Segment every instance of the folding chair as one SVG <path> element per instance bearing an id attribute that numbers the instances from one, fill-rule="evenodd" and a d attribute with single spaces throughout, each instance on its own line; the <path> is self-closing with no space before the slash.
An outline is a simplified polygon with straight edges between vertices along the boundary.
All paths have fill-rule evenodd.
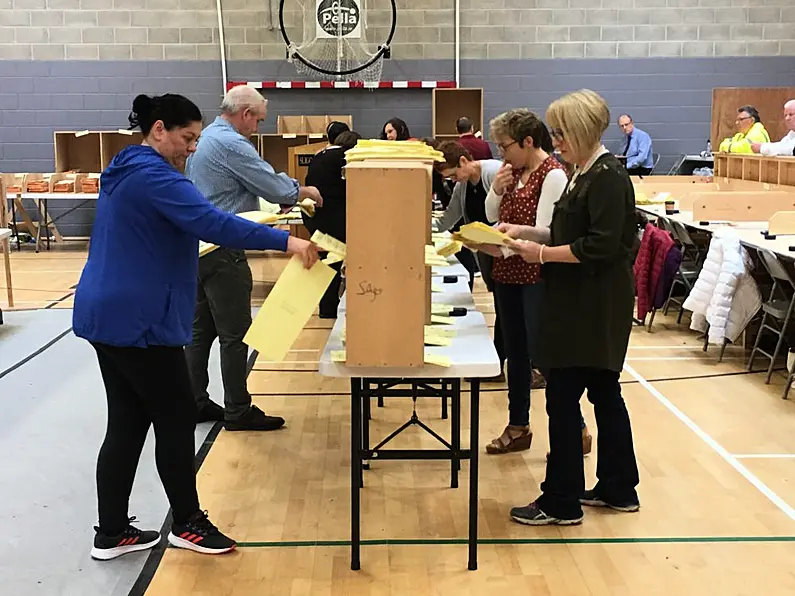
<path id="1" fill-rule="evenodd" d="M 768 358 L 769 362 L 765 383 L 769 384 L 772 375 L 774 364 L 778 356 L 791 320 L 792 314 L 795 307 L 795 282 L 777 256 L 773 253 L 764 249 L 757 249 L 760 260 L 773 280 L 771 291 L 767 301 L 762 304 L 763 315 L 747 367 L 748 372 L 752 371 L 757 352 Z M 778 338 L 772 355 L 759 347 L 762 336 L 766 330 L 770 332 Z M 792 380 L 788 379 L 787 391 Z"/>

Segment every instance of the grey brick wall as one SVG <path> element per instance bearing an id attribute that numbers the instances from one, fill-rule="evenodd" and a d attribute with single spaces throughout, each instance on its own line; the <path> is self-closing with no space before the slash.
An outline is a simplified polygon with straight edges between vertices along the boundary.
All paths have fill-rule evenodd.
<path id="1" fill-rule="evenodd" d="M 548 104 L 560 95 L 585 86 L 601 92 L 609 102 L 614 116 L 626 111 L 653 137 L 655 151 L 662 155 L 660 170 L 667 170 L 679 154 L 702 151 L 710 130 L 712 88 L 723 86 L 795 86 L 795 71 L 791 57 L 699 58 L 667 58 L 504 60 L 463 60 L 461 67 L 461 85 L 484 88 L 485 120 L 508 108 L 524 105 L 543 114 Z M 69 61 L 37 62 L 0 60 L 0 172 L 51 171 L 53 167 L 52 130 L 125 127 L 132 98 L 138 93 L 180 92 L 189 96 L 201 107 L 208 121 L 216 115 L 221 96 L 220 66 L 215 61 Z M 356 129 L 366 136 L 376 136 L 385 120 L 396 115 L 405 119 L 415 137 L 431 134 L 431 91 L 425 90 L 336 91 L 313 90 L 268 90 L 270 113 L 260 132 L 275 132 L 277 114 L 352 113 Z M 387 61 L 384 78 L 434 79 L 451 77 L 451 62 L 446 60 Z M 229 77 L 239 80 L 265 80 L 283 76 L 286 66 L 283 61 L 237 61 L 229 63 Z M 94 212 L 88 206 L 67 216 L 60 225 L 66 235 L 86 235 Z M 617 149 L 621 133 L 613 125 L 604 136 L 607 144 Z M 762 114 L 762 120 L 781 117 L 777 114 Z"/>
<path id="2" fill-rule="evenodd" d="M 791 0 L 461 0 L 461 56 L 473 59 L 564 57 L 776 56 L 795 54 L 795 2 Z M 0 0 L 0 59 L 66 60 L 79 59 L 127 60 L 208 60 L 220 58 L 215 0 Z M 398 26 L 393 45 L 394 59 L 444 59 L 453 57 L 454 0 L 398 0 Z M 278 28 L 278 2 L 274 0 L 223 0 L 224 24 L 229 60 L 282 59 L 285 50 Z M 388 0 L 368 0 L 368 19 L 377 36 L 382 36 L 389 21 Z M 302 15 L 288 11 L 284 19 L 292 32 L 300 26 Z M 274 7 L 272 21 L 268 3 Z"/>

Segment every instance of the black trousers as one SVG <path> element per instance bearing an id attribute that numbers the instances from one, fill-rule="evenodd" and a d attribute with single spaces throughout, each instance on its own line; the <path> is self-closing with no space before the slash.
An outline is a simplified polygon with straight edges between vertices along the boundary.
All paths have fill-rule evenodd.
<path id="1" fill-rule="evenodd" d="M 242 341 L 252 322 L 251 309 L 252 276 L 244 251 L 220 248 L 199 259 L 199 274 L 197 300 L 194 319 L 192 344 L 185 350 L 190 377 L 196 402 L 200 408 L 210 401 L 208 390 L 209 380 L 208 367 L 211 348 L 215 339 L 219 338 L 222 380 L 224 389 L 225 420 L 237 420 L 244 416 L 251 408 L 251 397 L 247 387 L 248 346 Z"/>
<path id="2" fill-rule="evenodd" d="M 474 281 L 474 276 L 478 269 L 478 264 L 474 254 L 468 249 L 464 247 L 456 255 L 457 260 L 465 267 L 469 274 L 469 285 L 470 293 L 473 289 Z"/>
<path id="3" fill-rule="evenodd" d="M 320 316 L 331 318 L 336 318 L 340 300 L 340 292 L 342 284 L 341 272 L 342 262 L 331 264 L 330 266 L 336 273 L 330 284 L 323 295 L 319 304 L 319 312 Z M 328 253 L 320 253 L 320 258 L 325 258 Z"/>
<path id="4" fill-rule="evenodd" d="M 546 406 L 549 423 L 550 452 L 547 463 L 546 477 L 541 486 L 542 494 L 538 501 L 539 507 L 549 515 L 571 520 L 583 515 L 579 499 L 585 489 L 581 431 L 580 399 L 587 388 L 588 399 L 593 405 L 598 429 L 597 448 L 597 483 L 594 488 L 600 497 L 612 502 L 631 502 L 637 499 L 635 488 L 639 482 L 630 421 L 619 383 L 619 373 L 608 370 L 581 368 L 552 368 L 547 371 Z"/>
<path id="5" fill-rule="evenodd" d="M 154 425 L 156 467 L 172 509 L 174 522 L 180 525 L 200 509 L 196 486 L 194 456 L 194 435 L 197 413 L 182 347 L 151 347 L 145 348 L 115 347 L 93 342 L 106 391 L 108 410 L 106 435 L 99 454 L 96 472 L 100 531 L 109 536 L 118 535 L 129 523 L 128 504 L 139 460 L 150 426 Z"/>

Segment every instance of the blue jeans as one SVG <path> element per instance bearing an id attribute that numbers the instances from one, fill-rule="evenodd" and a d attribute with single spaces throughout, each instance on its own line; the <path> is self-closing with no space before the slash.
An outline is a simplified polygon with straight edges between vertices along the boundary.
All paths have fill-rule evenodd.
<path id="1" fill-rule="evenodd" d="M 494 286 L 495 303 L 499 312 L 498 324 L 501 328 L 507 365 L 509 413 L 509 424 L 513 426 L 529 426 L 530 399 L 532 374 L 532 360 L 535 355 L 538 334 L 540 309 L 545 292 L 543 281 L 532 284 L 507 284 L 495 281 Z"/>

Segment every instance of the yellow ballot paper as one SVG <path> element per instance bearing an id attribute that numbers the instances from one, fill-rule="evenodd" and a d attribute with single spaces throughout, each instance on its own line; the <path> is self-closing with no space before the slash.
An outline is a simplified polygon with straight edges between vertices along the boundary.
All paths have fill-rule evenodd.
<path id="1" fill-rule="evenodd" d="M 262 211 L 250 211 L 237 214 L 240 217 L 256 223 L 265 224 L 274 223 L 280 219 L 279 215 Z M 216 245 L 203 241 L 199 241 L 199 257 L 202 257 L 218 248 Z"/>
<path id="2" fill-rule="evenodd" d="M 345 349 L 341 350 L 331 350 L 330 355 L 331 361 L 337 363 L 345 363 L 347 358 Z"/>
<path id="3" fill-rule="evenodd" d="M 430 364 L 442 367 L 449 368 L 452 364 L 451 358 L 446 356 L 425 352 L 424 357 L 424 361 L 426 364 Z"/>
<path id="4" fill-rule="evenodd" d="M 441 293 L 443 292 L 443 288 L 440 285 L 436 284 L 432 284 L 432 292 L 435 293 Z"/>
<path id="5" fill-rule="evenodd" d="M 260 309 L 244 338 L 245 343 L 256 350 L 269 361 L 282 361 L 309 319 L 335 275 L 335 271 L 318 260 L 310 270 L 305 269 L 300 258 L 295 254 L 290 260 Z"/>
<path id="6" fill-rule="evenodd" d="M 301 200 L 298 204 L 300 211 L 305 213 L 310 217 L 314 217 L 315 213 L 316 202 L 308 197 Z"/>
<path id="7" fill-rule="evenodd" d="M 492 227 L 477 221 L 462 226 L 458 232 L 453 233 L 453 239 L 476 244 L 493 244 L 500 245 L 509 240 L 508 236 Z"/>
<path id="8" fill-rule="evenodd" d="M 452 317 L 435 314 L 431 314 L 431 324 L 443 324 L 450 325 L 454 324 L 454 318 Z"/>

